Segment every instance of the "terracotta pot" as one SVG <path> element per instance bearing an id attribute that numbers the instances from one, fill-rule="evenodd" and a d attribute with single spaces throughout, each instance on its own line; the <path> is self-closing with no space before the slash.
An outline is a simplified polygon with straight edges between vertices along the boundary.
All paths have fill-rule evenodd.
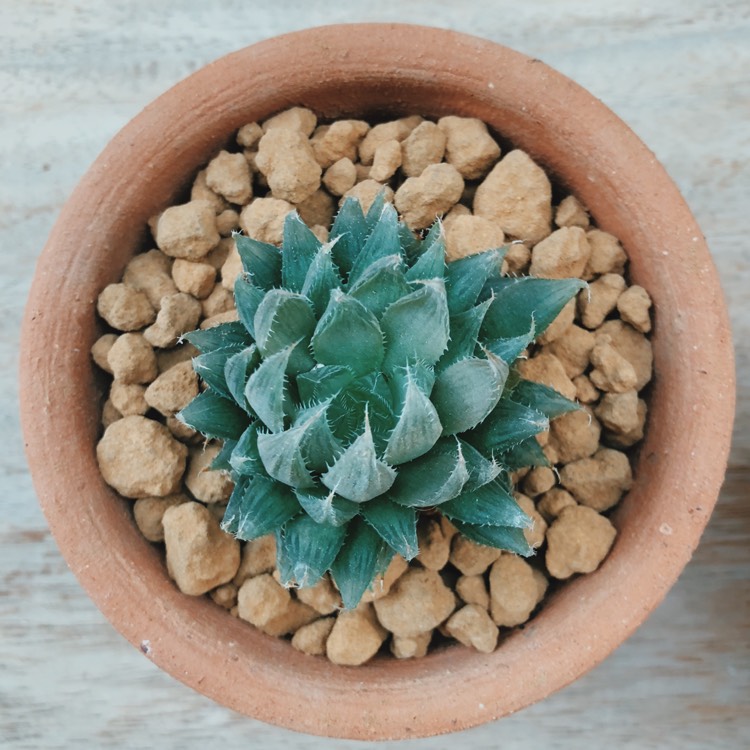
<path id="1" fill-rule="evenodd" d="M 199 71 L 152 103 L 111 141 L 66 204 L 39 261 L 24 321 L 21 367 L 22 415 L 30 465 L 42 507 L 66 560 L 103 613 L 129 641 L 173 676 L 222 704 L 257 719 L 316 734 L 354 738 L 418 737 L 462 729 L 512 713 L 548 695 L 591 669 L 629 636 L 666 594 L 691 556 L 718 495 L 727 458 L 734 407 L 733 358 L 725 305 L 703 236 L 673 183 L 648 149 L 612 112 L 580 87 L 541 63 L 487 41 L 447 31 L 402 25 L 332 26 L 280 37 L 231 54 Z M 195 171 L 223 146 L 238 127 L 292 105 L 311 106 L 321 117 L 455 114 L 478 117 L 542 163 L 588 206 L 598 226 L 619 236 L 629 255 L 632 279 L 650 292 L 655 304 L 655 371 L 647 436 L 640 452 L 634 487 L 613 516 L 620 536 L 600 570 L 566 584 L 523 631 L 514 632 L 491 656 L 449 646 L 415 662 L 379 658 L 362 668 L 342 668 L 297 652 L 285 641 L 265 636 L 204 598 L 184 597 L 169 580 L 161 554 L 140 536 L 127 503 L 102 482 L 95 459 L 101 392 L 88 352 L 97 335 L 94 300 L 105 285 L 118 279 L 128 259 L 145 245 L 147 218 L 180 198 Z"/>

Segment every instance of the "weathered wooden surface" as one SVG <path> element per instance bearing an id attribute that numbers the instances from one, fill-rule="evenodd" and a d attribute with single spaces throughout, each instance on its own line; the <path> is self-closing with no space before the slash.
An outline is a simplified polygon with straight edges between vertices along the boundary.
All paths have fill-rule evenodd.
<path id="1" fill-rule="evenodd" d="M 513 4 L 483 0 L 390 0 L 316 4 L 299 0 L 263 5 L 249 2 L 115 3 L 87 0 L 75 4 L 0 0 L 0 309 L 0 428 L 5 439 L 0 458 L 4 508 L 0 520 L 0 746 L 12 748 L 124 747 L 198 748 L 208 745 L 313 748 L 362 746 L 301 736 L 237 716 L 175 682 L 122 640 L 88 600 L 61 558 L 38 509 L 23 455 L 16 406 L 18 327 L 36 256 L 66 196 L 112 134 L 160 92 L 209 60 L 257 40 L 290 30 L 331 22 L 381 20 L 429 23 L 485 36 L 542 59 L 581 83 L 619 113 L 655 152 L 682 189 L 713 249 L 729 302 L 737 350 L 739 402 L 730 472 L 719 505 L 693 561 L 664 603 L 636 635 L 596 670 L 559 694 L 515 716 L 461 735 L 413 742 L 421 748 L 444 748 L 458 741 L 476 748 L 742 748 L 750 746 L 750 265 L 747 254 L 750 192 L 750 7 L 746 0 L 663 0 L 652 9 L 636 0 L 597 4 L 583 0 L 531 0 Z"/>

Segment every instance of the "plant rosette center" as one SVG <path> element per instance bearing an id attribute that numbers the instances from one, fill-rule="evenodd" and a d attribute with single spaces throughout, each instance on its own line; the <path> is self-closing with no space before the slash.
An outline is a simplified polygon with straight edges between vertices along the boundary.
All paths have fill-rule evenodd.
<path id="1" fill-rule="evenodd" d="M 523 533 L 532 522 L 514 499 L 510 473 L 522 467 L 549 465 L 535 436 L 548 429 L 550 420 L 579 407 L 549 387 L 520 378 L 513 364 L 585 284 L 582 280 L 503 276 L 504 248 L 492 249 L 446 264 L 444 232 L 439 221 L 422 237 L 417 238 L 380 194 L 365 215 L 356 199 L 348 198 L 335 218 L 328 242 L 322 243 L 294 212 L 286 217 L 281 248 L 240 235 L 234 237 L 244 270 L 233 288 L 239 320 L 184 335 L 201 353 L 192 361 L 206 388 L 177 415 L 186 425 L 224 445 L 210 468 L 228 471 L 235 483 L 221 527 L 243 541 L 275 533 L 279 574 L 285 587 L 310 587 L 329 571 L 347 608 L 353 608 L 396 553 L 411 561 L 418 553 L 417 521 L 420 513 L 441 513 L 469 540 L 525 556 L 534 554 Z"/>

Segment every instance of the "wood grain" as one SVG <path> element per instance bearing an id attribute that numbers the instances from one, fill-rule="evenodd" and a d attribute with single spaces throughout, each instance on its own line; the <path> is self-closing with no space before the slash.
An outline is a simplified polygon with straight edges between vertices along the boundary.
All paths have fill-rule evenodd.
<path id="1" fill-rule="evenodd" d="M 750 746 L 750 265 L 746 250 L 750 228 L 750 76 L 750 6 L 744 1 L 664 0 L 651 10 L 636 0 L 622 0 L 617 6 L 580 0 L 529 0 L 522 4 L 475 0 L 458 3 L 448 0 L 388 0 L 319 5 L 294 0 L 267 7 L 245 2 L 159 4 L 142 0 L 119 4 L 88 0 L 75 4 L 0 0 L 0 250 L 2 261 L 0 276 L 0 427 L 6 438 L 0 461 L 5 513 L 0 521 L 0 746 L 11 748 L 68 748 L 79 744 L 107 748 L 197 748 L 219 740 L 225 748 L 246 747 L 248 742 L 270 747 L 316 748 L 363 745 L 306 737 L 240 717 L 185 688 L 160 671 L 118 636 L 89 601 L 61 558 L 36 503 L 23 455 L 16 402 L 18 328 L 36 257 L 66 196 L 108 139 L 141 108 L 170 85 L 215 57 L 268 36 L 323 23 L 370 20 L 427 23 L 481 35 L 542 59 L 590 89 L 626 120 L 664 163 L 691 206 L 712 248 L 729 304 L 737 351 L 738 408 L 730 467 L 720 502 L 692 562 L 656 614 L 598 669 L 546 701 L 505 720 L 453 736 L 412 742 L 422 748 L 444 748 L 458 740 L 475 748 L 742 748 Z"/>

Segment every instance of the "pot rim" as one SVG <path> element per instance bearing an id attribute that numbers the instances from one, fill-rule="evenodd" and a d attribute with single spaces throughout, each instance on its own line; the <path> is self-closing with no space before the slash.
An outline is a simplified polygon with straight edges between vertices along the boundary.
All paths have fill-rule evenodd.
<path id="1" fill-rule="evenodd" d="M 404 24 L 343 24 L 285 34 L 219 58 L 164 93 L 124 127 L 98 157 L 64 207 L 39 259 L 23 322 L 20 368 L 21 415 L 27 454 L 40 504 L 66 561 L 103 614 L 134 645 L 174 677 L 228 707 L 261 720 L 313 734 L 362 739 L 422 737 L 466 728 L 515 712 L 566 685 L 599 663 L 633 632 L 662 599 L 692 555 L 718 495 L 728 455 L 734 411 L 734 364 L 726 307 L 705 240 L 678 191 L 654 156 L 616 115 L 585 90 L 541 62 L 486 40 L 452 31 Z M 478 116 L 541 162 L 585 202 L 600 227 L 620 237 L 629 254 L 632 279 L 649 290 L 655 305 L 655 372 L 648 429 L 637 465 L 635 485 L 612 519 L 620 532 L 611 554 L 597 572 L 567 583 L 523 630 L 516 630 L 489 656 L 453 646 L 411 662 L 380 659 L 354 670 L 295 652 L 287 642 L 266 636 L 225 613 L 204 597 L 194 600 L 179 593 L 169 580 L 159 554 L 138 533 L 126 504 L 101 480 L 93 451 L 98 432 L 97 388 L 88 350 L 96 335 L 92 312 L 99 289 L 116 278 L 145 236 L 145 218 L 169 204 L 195 172 L 240 125 L 292 105 L 316 103 L 318 115 L 413 113 L 408 102 L 421 101 L 420 114 Z M 50 310 L 49 299 L 70 299 L 66 309 Z M 145 200 L 143 187 L 161 198 Z"/>

